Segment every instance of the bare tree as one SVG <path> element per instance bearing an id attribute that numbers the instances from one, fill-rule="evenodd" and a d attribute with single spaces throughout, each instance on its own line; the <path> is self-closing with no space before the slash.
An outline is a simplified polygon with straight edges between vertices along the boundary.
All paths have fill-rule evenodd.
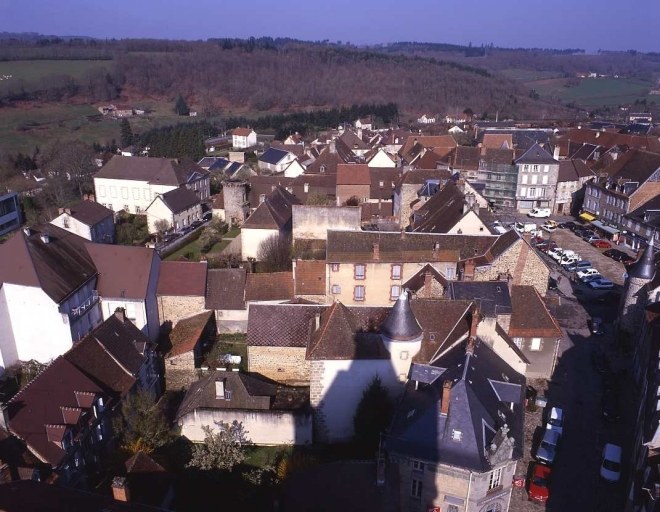
<path id="1" fill-rule="evenodd" d="M 258 250 L 257 257 L 261 264 L 261 269 L 265 272 L 287 271 L 291 269 L 292 261 L 292 241 L 290 236 L 280 234 L 278 235 L 273 235 L 262 242 Z"/>

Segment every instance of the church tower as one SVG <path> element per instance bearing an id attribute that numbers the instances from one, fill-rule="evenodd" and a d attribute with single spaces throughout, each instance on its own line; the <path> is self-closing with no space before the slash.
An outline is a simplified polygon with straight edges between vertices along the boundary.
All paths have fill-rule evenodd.
<path id="1" fill-rule="evenodd" d="M 413 357 L 420 351 L 423 336 L 423 332 L 410 306 L 408 290 L 403 290 L 387 318 L 380 326 L 381 337 L 385 348 L 389 351 L 394 371 L 402 382 L 406 380 L 408 376 Z"/>
<path id="2" fill-rule="evenodd" d="M 641 324 L 643 312 L 648 300 L 646 285 L 653 280 L 656 270 L 654 261 L 655 253 L 652 241 L 647 246 L 639 259 L 628 267 L 627 277 L 624 288 L 620 310 L 620 321 L 619 325 L 621 330 L 629 334 L 633 335 L 637 333 Z"/>

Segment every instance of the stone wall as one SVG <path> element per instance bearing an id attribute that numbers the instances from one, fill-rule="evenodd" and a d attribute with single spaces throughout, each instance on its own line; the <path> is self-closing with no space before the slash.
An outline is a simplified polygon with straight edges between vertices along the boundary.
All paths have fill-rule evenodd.
<path id="1" fill-rule="evenodd" d="M 292 347 L 272 347 L 248 346 L 248 371 L 258 373 L 279 382 L 284 382 L 292 384 L 308 384 L 310 379 L 310 364 L 305 359 L 306 348 Z"/>
<path id="2" fill-rule="evenodd" d="M 171 322 L 172 326 L 176 324 L 181 319 L 190 317 L 205 311 L 205 296 L 157 296 L 158 308 L 158 312 L 161 325 L 167 322 Z"/>
<path id="3" fill-rule="evenodd" d="M 195 360 L 193 351 L 191 351 L 175 356 L 166 358 L 164 362 L 166 387 L 167 390 L 187 390 L 192 383 L 198 380 L 198 372 L 195 367 Z"/>
<path id="4" fill-rule="evenodd" d="M 359 231 L 361 226 L 361 214 L 360 207 L 345 207 L 339 208 L 335 206 L 330 207 L 326 206 L 317 206 L 293 205 L 292 210 L 292 215 L 293 237 L 295 241 L 300 239 L 309 240 L 314 239 L 327 240 L 327 229 L 353 231 Z"/>

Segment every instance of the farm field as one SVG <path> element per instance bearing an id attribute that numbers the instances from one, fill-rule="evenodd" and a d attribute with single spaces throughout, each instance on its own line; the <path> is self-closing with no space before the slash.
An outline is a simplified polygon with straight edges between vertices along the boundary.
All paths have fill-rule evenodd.
<path id="1" fill-rule="evenodd" d="M 83 78 L 88 71 L 92 69 L 105 67 L 109 72 L 113 62 L 109 60 L 26 60 L 22 61 L 0 61 L 0 77 L 11 76 L 11 78 L 0 80 L 0 93 L 13 89 L 22 84 L 26 90 L 31 91 L 42 87 L 44 78 L 50 75 L 69 75 L 77 79 Z"/>
<path id="2" fill-rule="evenodd" d="M 564 101 L 574 102 L 578 105 L 587 107 L 600 106 L 612 106 L 621 104 L 632 103 L 636 100 L 650 98 L 648 94 L 651 87 L 650 83 L 642 80 L 619 78 L 580 79 L 577 86 L 565 87 L 568 79 L 562 78 L 530 81 L 526 83 L 531 89 L 535 89 L 542 97 L 556 97 Z"/>

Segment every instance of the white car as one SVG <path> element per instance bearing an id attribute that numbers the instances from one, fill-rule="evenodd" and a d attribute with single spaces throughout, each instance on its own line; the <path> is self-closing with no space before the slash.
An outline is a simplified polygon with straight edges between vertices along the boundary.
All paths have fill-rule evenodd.
<path id="1" fill-rule="evenodd" d="M 603 458 L 600 470 L 600 476 L 605 480 L 611 482 L 619 482 L 621 475 L 621 467 L 622 449 L 620 446 L 608 443 L 604 446 L 602 454 Z"/>
<path id="2" fill-rule="evenodd" d="M 542 225 L 541 229 L 545 230 L 547 232 L 551 233 L 557 229 L 557 226 L 553 225 L 543 224 L 545 225 Z"/>
<path id="3" fill-rule="evenodd" d="M 529 217 L 544 218 L 550 217 L 551 212 L 549 208 L 534 208 L 527 214 Z"/>
<path id="4" fill-rule="evenodd" d="M 593 268 L 589 268 L 582 270 L 578 271 L 576 275 L 580 280 L 584 280 L 584 278 L 597 275 L 600 275 L 600 273 L 597 269 Z"/>
<path id="5" fill-rule="evenodd" d="M 560 260 L 563 253 L 563 249 L 559 247 L 556 248 L 551 250 L 547 252 L 547 255 L 551 257 L 553 259 L 558 261 Z"/>
<path id="6" fill-rule="evenodd" d="M 563 424 L 564 420 L 563 409 L 560 407 L 552 407 L 549 414 L 546 426 L 546 430 L 551 430 L 556 431 L 560 436 L 563 432 Z"/>

